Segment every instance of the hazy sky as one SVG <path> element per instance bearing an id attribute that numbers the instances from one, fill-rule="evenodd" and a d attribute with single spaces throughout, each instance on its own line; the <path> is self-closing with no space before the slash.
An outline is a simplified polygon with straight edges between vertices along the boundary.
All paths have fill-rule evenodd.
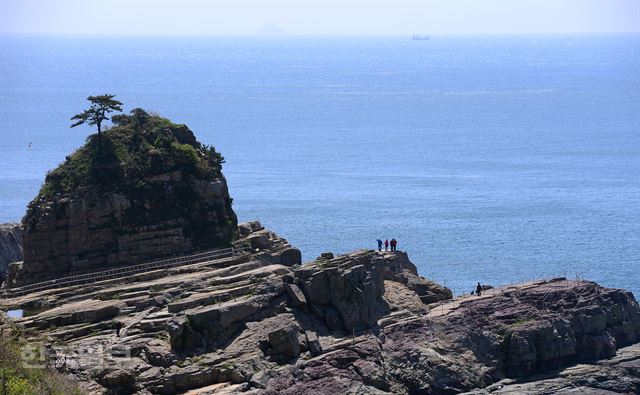
<path id="1" fill-rule="evenodd" d="M 290 33 L 310 34 L 481 33 L 502 33 L 619 32 L 640 31 L 640 0 L 371 0 L 263 0 L 243 0 L 229 1 L 207 0 L 0 0 L 0 33 L 68 33 L 91 34 L 242 34 L 253 33 L 268 23 L 278 25 Z"/>

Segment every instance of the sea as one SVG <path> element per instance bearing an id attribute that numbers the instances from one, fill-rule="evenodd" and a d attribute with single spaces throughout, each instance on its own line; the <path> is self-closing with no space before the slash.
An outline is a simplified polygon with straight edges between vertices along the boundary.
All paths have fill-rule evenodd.
<path id="1" fill-rule="evenodd" d="M 476 282 L 497 286 L 559 276 L 589 279 L 605 286 L 624 288 L 640 295 L 640 35 L 636 34 L 583 35 L 433 36 L 429 41 L 413 41 L 407 36 L 270 36 L 0 36 L 0 222 L 21 221 L 27 203 L 36 195 L 48 170 L 57 166 L 93 132 L 88 127 L 70 128 L 70 117 L 87 107 L 86 96 L 113 92 L 128 110 L 139 107 L 189 126 L 201 142 L 214 145 L 227 158 L 223 167 L 240 221 L 258 220 L 302 250 L 306 262 L 325 252 L 343 253 L 362 248 L 376 248 L 376 239 L 398 239 L 398 248 L 408 253 L 422 275 L 445 284 L 459 294 L 473 290 Z"/>

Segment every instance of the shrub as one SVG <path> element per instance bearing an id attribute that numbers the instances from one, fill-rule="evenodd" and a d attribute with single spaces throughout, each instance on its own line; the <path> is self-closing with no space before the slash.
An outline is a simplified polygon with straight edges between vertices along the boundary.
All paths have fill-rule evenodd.
<path id="1" fill-rule="evenodd" d="M 21 348 L 29 343 L 25 342 L 19 335 L 19 331 L 14 330 L 12 334 L 7 337 L 4 332 L 0 339 L 0 394 L 7 395 L 38 395 L 42 394 L 63 395 L 70 395 L 81 394 L 80 390 L 74 381 L 49 368 L 25 366 L 21 356 Z"/>
<path id="2" fill-rule="evenodd" d="M 23 221 L 30 231 L 36 226 L 46 207 L 62 196 L 74 198 L 85 193 L 106 192 L 124 194 L 133 205 L 126 211 L 123 220 L 130 225 L 142 225 L 175 215 L 187 217 L 189 221 L 200 216 L 196 213 L 198 195 L 191 180 L 214 181 L 222 176 L 221 168 L 224 158 L 211 146 L 200 144 L 185 125 L 177 125 L 164 118 L 153 116 L 141 109 L 134 109 L 131 114 L 114 116 L 112 129 L 104 132 L 100 138 L 95 134 L 88 137 L 85 145 L 70 155 L 55 169 L 49 172 L 38 195 L 28 206 L 27 213 Z M 221 226 L 228 224 L 226 216 L 233 215 L 230 202 L 218 211 Z M 168 182 L 159 180 L 154 177 L 179 171 L 183 181 Z M 213 233 L 215 229 L 197 223 L 192 230 L 195 234 L 200 228 Z"/>

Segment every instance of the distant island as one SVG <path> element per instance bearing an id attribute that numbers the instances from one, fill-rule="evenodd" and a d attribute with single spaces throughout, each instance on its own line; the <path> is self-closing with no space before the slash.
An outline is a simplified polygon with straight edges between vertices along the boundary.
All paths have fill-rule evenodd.
<path id="1" fill-rule="evenodd" d="M 279 26 L 272 24 L 268 24 L 256 31 L 256 34 L 261 35 L 288 35 L 289 33 L 285 30 Z"/>
<path id="2" fill-rule="evenodd" d="M 411 39 L 413 41 L 427 41 L 431 39 L 431 36 L 427 35 L 424 35 L 414 34 Z"/>

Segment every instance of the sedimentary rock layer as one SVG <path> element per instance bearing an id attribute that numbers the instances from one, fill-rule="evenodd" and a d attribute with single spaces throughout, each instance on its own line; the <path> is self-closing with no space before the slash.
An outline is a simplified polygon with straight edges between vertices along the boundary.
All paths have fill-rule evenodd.
<path id="1" fill-rule="evenodd" d="M 560 279 L 486 291 L 483 295 L 451 299 L 451 291 L 419 276 L 404 252 L 359 251 L 335 257 L 331 253 L 301 267 L 298 250 L 258 223 L 240 224 L 241 243 L 251 246 L 251 254 L 142 274 L 122 280 L 113 280 L 68 289 L 52 290 L 5 301 L 5 308 L 24 308 L 34 315 L 17 320 L 35 340 L 67 345 L 57 350 L 54 366 L 80 380 L 85 391 L 92 393 L 138 393 L 171 394 L 194 390 L 212 393 L 291 394 L 450 394 L 468 391 L 495 391 L 515 385 L 513 380 L 544 376 L 577 362 L 614 359 L 619 348 L 636 344 L 640 338 L 640 309 L 632 294 L 621 290 L 603 288 L 591 282 Z M 622 388 L 637 390 L 637 381 L 627 377 L 636 370 L 610 366 Z M 82 361 L 85 350 L 100 350 L 106 354 L 99 365 Z M 114 321 L 122 322 L 121 337 L 115 337 Z"/>
<path id="2" fill-rule="evenodd" d="M 229 246 L 235 236 L 237 221 L 232 209 L 226 181 L 221 171 L 222 158 L 213 148 L 201 145 L 186 126 L 174 124 L 165 119 L 149 116 L 141 123 L 127 120 L 99 136 L 90 136 L 88 142 L 57 168 L 49 173 L 40 193 L 31 203 L 23 220 L 24 236 L 24 262 L 9 268 L 9 286 L 17 286 L 74 274 L 107 269 L 116 266 L 130 265 L 211 248 Z"/>

